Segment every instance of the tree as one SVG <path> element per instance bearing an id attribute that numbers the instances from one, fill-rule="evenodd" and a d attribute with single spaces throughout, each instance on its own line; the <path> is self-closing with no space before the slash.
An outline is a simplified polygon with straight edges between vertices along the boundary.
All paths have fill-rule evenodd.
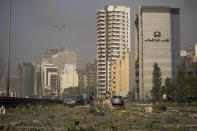
<path id="1" fill-rule="evenodd" d="M 186 79 L 186 84 L 184 88 L 184 95 L 188 97 L 196 97 L 197 95 L 197 77 L 195 77 L 187 76 Z"/>
<path id="2" fill-rule="evenodd" d="M 183 97 L 184 95 L 184 89 L 186 85 L 186 78 L 187 80 L 186 76 L 186 72 L 183 68 L 179 67 L 178 68 L 178 72 L 176 82 L 176 90 L 178 97 Z"/>
<path id="3" fill-rule="evenodd" d="M 153 84 L 152 91 L 151 89 L 151 94 L 154 99 L 159 100 L 161 98 L 162 94 L 161 84 L 162 78 L 161 79 L 162 73 L 157 63 L 154 63 L 153 68 L 154 66 L 153 75 L 152 73 L 153 77 L 153 81 L 152 79 Z"/>
<path id="4" fill-rule="evenodd" d="M 165 87 L 164 85 L 165 89 L 164 94 L 165 92 L 167 96 L 172 96 L 175 89 L 174 90 L 174 85 L 171 78 L 167 77 L 165 80 Z"/>
<path id="5" fill-rule="evenodd" d="M 193 96 L 192 91 L 192 87 L 190 85 L 186 85 L 184 88 L 184 96 L 189 97 Z"/>

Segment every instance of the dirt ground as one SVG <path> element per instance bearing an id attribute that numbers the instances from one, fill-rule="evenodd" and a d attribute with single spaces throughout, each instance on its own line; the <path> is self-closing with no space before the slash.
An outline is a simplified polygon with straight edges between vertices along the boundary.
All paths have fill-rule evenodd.
<path id="1" fill-rule="evenodd" d="M 163 130 L 186 130 L 197 131 L 197 108 L 196 104 L 181 104 L 169 104 L 169 103 L 153 105 L 148 104 L 130 103 L 126 103 L 124 107 L 114 107 L 111 109 L 105 109 L 101 108 L 101 105 L 97 105 L 93 108 L 81 106 L 76 106 L 72 107 L 61 105 L 53 105 L 49 106 L 37 105 L 28 105 L 15 108 L 6 109 L 6 114 L 0 116 L 0 130 L 11 131 L 9 130 L 28 131 L 46 131 L 50 130 L 59 131 L 118 131 L 127 131 L 134 130 L 138 131 L 145 130 L 156 130 L 154 131 Z"/>

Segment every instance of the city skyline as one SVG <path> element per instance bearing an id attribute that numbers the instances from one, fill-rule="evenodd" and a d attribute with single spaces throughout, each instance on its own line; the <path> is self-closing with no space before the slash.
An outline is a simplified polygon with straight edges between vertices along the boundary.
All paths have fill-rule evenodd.
<path id="1" fill-rule="evenodd" d="M 96 27 L 95 29 L 96 21 L 95 19 L 96 15 L 96 9 L 102 8 L 106 5 L 123 5 L 127 6 L 131 8 L 131 48 L 133 51 L 134 39 L 134 17 L 137 11 L 137 7 L 141 5 L 153 5 L 168 6 L 173 7 L 180 8 L 181 12 L 180 18 L 181 26 L 181 44 L 182 49 L 193 43 L 197 41 L 195 36 L 196 32 L 194 27 L 197 20 L 195 16 L 196 8 L 195 10 L 196 0 L 191 0 L 189 3 L 185 0 L 178 1 L 178 0 L 171 1 L 169 0 L 162 0 L 158 1 L 152 0 L 147 1 L 143 0 L 135 1 L 130 1 L 126 0 L 120 1 L 107 0 L 95 1 L 86 0 L 78 2 L 80 5 L 76 4 L 76 1 L 68 1 L 60 0 L 56 2 L 52 1 L 47 1 L 43 0 L 38 2 L 28 1 L 13 1 L 12 6 L 12 22 L 11 45 L 11 73 L 15 73 L 17 65 L 20 61 L 30 61 L 35 60 L 38 64 L 40 60 L 39 58 L 41 50 L 48 48 L 54 48 L 65 47 L 67 50 L 76 51 L 79 58 L 77 63 L 80 68 L 84 66 L 86 62 L 90 60 L 95 58 L 96 54 L 96 37 Z M 0 33 L 1 49 L 1 54 L 3 57 L 5 63 L 6 63 L 7 51 L 7 27 L 8 5 L 8 1 L 2 0 L 0 3 L 1 11 L 0 16 L 2 20 L 0 24 L 0 28 L 2 28 Z M 57 25 L 61 25 L 66 24 L 65 29 L 59 30 L 55 29 L 52 25 Z M 88 4 L 93 5 L 86 8 Z"/>

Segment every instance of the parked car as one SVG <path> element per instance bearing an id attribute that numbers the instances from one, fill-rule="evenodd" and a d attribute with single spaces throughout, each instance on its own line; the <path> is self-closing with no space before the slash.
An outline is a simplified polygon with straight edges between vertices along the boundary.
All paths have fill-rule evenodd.
<path id="1" fill-rule="evenodd" d="M 124 98 L 123 100 L 122 96 L 113 96 L 112 99 L 112 105 L 117 105 L 124 106 Z"/>
<path id="2" fill-rule="evenodd" d="M 83 101 L 82 96 L 71 96 L 69 97 L 68 97 L 63 100 L 63 104 L 68 105 L 82 105 L 83 103 Z"/>

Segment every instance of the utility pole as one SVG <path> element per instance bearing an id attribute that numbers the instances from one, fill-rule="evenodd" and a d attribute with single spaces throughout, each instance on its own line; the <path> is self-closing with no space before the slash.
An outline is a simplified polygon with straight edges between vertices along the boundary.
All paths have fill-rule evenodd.
<path id="1" fill-rule="evenodd" d="M 7 65 L 8 63 L 7 68 L 7 96 L 9 97 L 10 96 L 9 93 L 9 82 L 10 68 L 10 43 L 11 39 L 10 41 L 11 29 L 11 0 L 9 0 L 9 9 L 8 24 L 8 61 Z"/>

